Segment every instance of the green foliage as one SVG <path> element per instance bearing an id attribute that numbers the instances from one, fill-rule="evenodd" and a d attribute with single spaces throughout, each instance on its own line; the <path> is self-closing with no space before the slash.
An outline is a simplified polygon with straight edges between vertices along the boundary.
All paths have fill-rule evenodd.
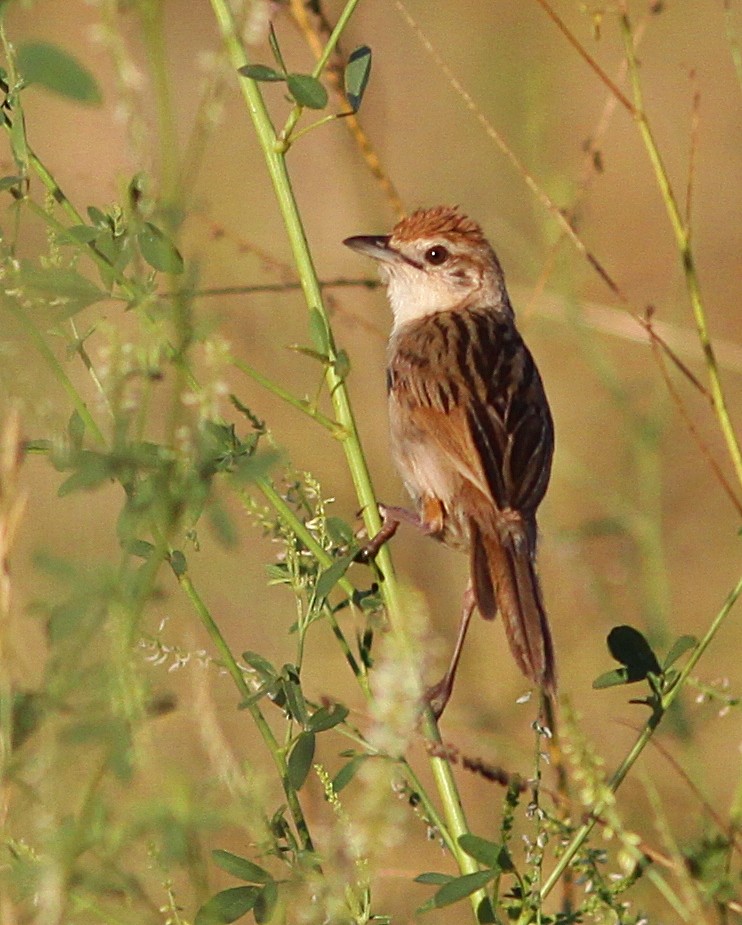
<path id="1" fill-rule="evenodd" d="M 97 105 L 101 103 L 103 98 L 99 85 L 92 74 L 74 57 L 54 44 L 43 42 L 32 42 L 21 44 L 18 50 L 17 66 L 26 84 L 38 84 L 46 89 L 81 103 Z"/>

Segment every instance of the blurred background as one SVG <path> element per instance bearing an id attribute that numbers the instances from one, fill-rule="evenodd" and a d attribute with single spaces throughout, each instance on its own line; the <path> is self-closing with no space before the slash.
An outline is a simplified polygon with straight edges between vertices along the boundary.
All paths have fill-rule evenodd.
<path id="1" fill-rule="evenodd" d="M 604 642 L 612 626 L 631 623 L 663 654 L 678 635 L 702 635 L 740 575 L 740 515 L 707 460 L 712 457 L 738 497 L 742 494 L 709 402 L 666 358 L 677 406 L 639 317 L 651 307 L 653 324 L 677 357 L 705 386 L 707 379 L 673 231 L 635 120 L 575 50 L 539 1 L 439 3 L 361 2 L 340 42 L 343 52 L 365 43 L 373 49 L 373 70 L 358 119 L 404 209 L 454 203 L 481 223 L 503 264 L 520 328 L 539 364 L 555 417 L 557 448 L 551 486 L 540 513 L 542 579 L 557 647 L 561 695 L 609 773 L 619 763 L 647 715 L 625 687 L 593 691 L 594 676 L 614 666 Z M 155 195 L 166 186 L 167 163 L 178 162 L 184 184 L 179 245 L 203 289 L 292 282 L 291 252 L 236 76 L 224 60 L 211 6 L 184 0 L 148 4 L 40 0 L 6 5 L 5 28 L 10 42 L 51 41 L 73 54 L 94 74 L 103 92 L 101 106 L 82 106 L 32 86 L 23 95 L 28 137 L 35 151 L 78 210 L 120 202 L 134 173 L 151 175 Z M 702 293 L 733 424 L 742 427 L 742 336 L 740 332 L 742 135 L 739 37 L 742 11 L 734 0 L 669 1 L 629 5 L 648 119 L 683 214 L 689 216 Z M 740 626 L 734 611 L 699 666 L 700 687 L 690 686 L 659 735 L 673 762 L 650 745 L 618 799 L 625 825 L 665 856 L 692 851 L 709 827 L 709 807 L 728 819 L 740 788 Z M 224 809 L 208 735 L 223 737 L 236 759 L 259 769 L 267 762 L 226 675 L 202 668 L 197 654 L 211 645 L 173 580 L 164 574 L 144 629 L 171 650 L 162 664 L 140 664 L 154 689 L 177 695 L 176 709 L 155 721 L 150 751 L 151 775 L 136 780 L 143 799 L 177 787 L 192 810 L 204 792 Z M 59 595 L 55 581 L 34 564 L 41 553 L 93 564 L 117 559 L 115 522 L 122 498 L 115 488 L 58 498 L 59 477 L 43 458 L 30 457 L 20 477 L 29 499 L 13 553 L 12 679 L 32 687 L 45 676 L 46 638 L 32 605 Z M 287 158 L 320 279 L 373 279 L 373 268 L 340 244 L 350 234 L 387 232 L 397 219 L 397 204 L 371 171 L 343 119 L 302 136 Z M 253 649 L 280 665 L 295 658 L 294 599 L 287 588 L 266 586 L 265 569 L 278 550 L 227 495 L 238 544 L 226 549 L 205 531 L 188 561 L 195 582 L 237 653 Z M 501 627 L 475 622 L 442 728 L 445 740 L 510 772 L 530 773 L 535 705 L 516 703 L 526 687 L 506 648 Z M 286 346 L 308 343 L 307 312 L 299 291 L 206 295 L 195 302 L 197 324 L 229 343 L 231 351 L 299 397 L 313 397 L 320 382 L 317 365 Z M 335 336 L 352 361 L 349 386 L 378 497 L 395 505 L 407 501 L 389 457 L 383 372 L 390 313 L 382 290 L 358 287 L 327 289 Z M 317 477 L 332 514 L 356 523 L 357 504 L 340 445 L 278 399 L 232 369 L 205 370 L 266 421 L 287 465 Z M 392 545 L 399 576 L 425 601 L 429 681 L 437 679 L 453 644 L 467 568 L 465 558 L 402 529 Z M 45 364 L 10 319 L 4 335 L 3 389 L 20 411 L 23 435 L 32 440 L 64 432 L 71 409 Z M 440 848 L 410 812 L 398 847 L 375 861 L 375 903 L 406 921 L 430 893 L 408 881 L 423 869 L 449 869 Z M 629 98 L 619 19 L 611 5 L 556 0 L 551 8 Z M 305 664 L 305 694 L 344 701 L 361 727 L 368 721 L 364 700 L 324 624 L 316 626 Z M 251 62 L 270 63 L 266 25 L 271 15 L 290 69 L 311 71 L 313 54 L 285 3 L 250 3 L 244 33 Z M 122 341 L 143 336 L 134 319 L 115 304 L 90 307 L 79 318 L 93 362 L 100 363 L 112 329 Z M 478 834 L 496 834 L 502 795 L 497 786 L 458 770 L 467 810 Z M 15 239 L 18 257 L 33 258 L 48 247 L 45 224 L 25 213 Z M 220 817 L 202 844 L 250 853 L 237 820 Z M 615 283 L 613 290 L 562 230 L 544 197 L 570 216 L 584 245 Z M 163 18 L 164 54 L 159 72 L 142 23 L 149 7 Z M 675 920 L 657 891 L 639 886 L 637 905 L 655 921 Z M 82 364 L 51 340 L 70 377 L 93 404 L 94 389 Z M 304 791 L 308 815 L 319 829 L 326 823 L 321 785 L 311 780 Z M 275 124 L 282 125 L 290 109 L 280 85 L 265 84 Z M 158 112 L 153 86 L 165 80 L 171 111 Z M 338 738 L 320 756 L 332 770 L 345 743 Z M 59 775 L 59 806 L 78 800 Z M 333 24 L 343 5 L 328 0 L 321 8 Z M 3 227 L 9 234 L 15 220 L 9 196 Z M 16 808 L 15 837 L 22 837 L 23 813 Z M 232 884 L 210 870 L 211 887 Z M 7 146 L 1 170 L 15 172 Z M 675 765 L 680 763 L 699 790 L 693 791 Z M 192 918 L 194 898 L 179 897 Z"/>

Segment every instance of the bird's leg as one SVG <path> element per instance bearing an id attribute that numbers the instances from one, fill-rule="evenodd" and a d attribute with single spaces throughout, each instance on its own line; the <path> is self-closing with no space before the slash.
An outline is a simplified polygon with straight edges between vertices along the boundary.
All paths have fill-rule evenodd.
<path id="1" fill-rule="evenodd" d="M 426 698 L 436 719 L 440 718 L 451 696 L 457 670 L 469 624 L 476 604 L 471 582 L 464 593 L 461 618 L 458 635 L 449 668 L 444 676 L 439 682 L 428 689 L 426 693 Z"/>
<path id="2" fill-rule="evenodd" d="M 409 524 L 427 535 L 437 535 L 442 532 L 444 511 L 443 504 L 437 498 L 429 497 L 422 502 L 420 515 L 405 508 L 394 506 L 378 505 L 379 512 L 382 518 L 382 525 L 378 533 L 367 542 L 357 554 L 356 559 L 361 562 L 368 562 L 374 559 L 383 545 L 393 537 L 401 523 Z"/>

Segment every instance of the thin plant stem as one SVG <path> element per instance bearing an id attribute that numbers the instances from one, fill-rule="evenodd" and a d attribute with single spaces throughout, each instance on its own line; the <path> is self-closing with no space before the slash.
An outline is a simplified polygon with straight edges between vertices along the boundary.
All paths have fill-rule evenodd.
<path id="1" fill-rule="evenodd" d="M 619 17 L 634 99 L 634 115 L 652 167 L 672 228 L 681 260 L 687 289 L 701 347 L 703 352 L 709 380 L 712 404 L 738 480 L 742 485 L 742 451 L 729 414 L 710 333 L 691 241 L 691 230 L 685 223 L 672 188 L 668 174 L 645 112 L 642 87 L 639 75 L 632 30 L 628 15 L 625 11 Z"/>
<path id="2" fill-rule="evenodd" d="M 269 392 L 315 421 L 330 432 L 332 436 L 340 440 L 344 439 L 346 433 L 343 427 L 335 421 L 315 408 L 312 403 L 304 399 L 300 399 L 293 395 L 281 386 L 274 382 L 247 363 L 235 357 L 231 357 L 230 361 L 232 365 L 251 378 Z"/>
<path id="3" fill-rule="evenodd" d="M 652 737 L 661 720 L 684 686 L 688 678 L 723 624 L 735 603 L 742 593 L 742 578 L 740 578 L 710 625 L 705 635 L 690 655 L 673 686 L 664 694 L 659 704 L 608 783 L 609 793 L 614 794 L 620 786 Z M 545 900 L 594 828 L 607 805 L 606 800 L 599 800 L 593 808 L 589 819 L 575 833 L 556 866 L 547 879 L 541 891 L 541 899 Z"/>
<path id="4" fill-rule="evenodd" d="M 20 305 L 16 304 L 12 312 L 14 317 L 19 321 L 30 337 L 34 345 L 61 386 L 71 401 L 76 411 L 84 423 L 87 430 L 99 445 L 106 444 L 103 434 L 80 394 L 54 353 L 50 348 L 36 325 Z"/>
<path id="5" fill-rule="evenodd" d="M 304 849 L 311 852 L 313 848 L 311 836 L 296 792 L 290 784 L 284 751 L 276 739 L 271 728 L 257 704 L 252 699 L 252 692 L 232 652 L 211 612 L 195 588 L 187 571 L 182 571 L 173 569 L 176 579 L 197 613 L 220 657 L 224 666 L 235 684 L 270 753 L 279 774 L 288 805 Z"/>

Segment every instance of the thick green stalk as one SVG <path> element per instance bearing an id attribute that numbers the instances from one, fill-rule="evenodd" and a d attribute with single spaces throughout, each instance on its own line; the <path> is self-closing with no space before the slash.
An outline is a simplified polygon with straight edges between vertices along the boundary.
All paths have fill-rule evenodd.
<path id="1" fill-rule="evenodd" d="M 345 381 L 336 371 L 332 363 L 337 353 L 320 286 L 293 191 L 286 163 L 284 146 L 277 137 L 258 83 L 250 79 L 241 79 L 241 89 L 261 146 L 287 232 L 308 308 L 319 313 L 326 331 L 327 352 L 330 360 L 326 372 L 327 383 L 338 423 L 346 430 L 347 436 L 342 442 L 351 475 L 369 535 L 374 535 L 381 527 L 376 498 L 361 444 Z M 450 763 L 443 758 L 431 757 L 431 767 L 443 805 L 456 861 L 462 873 L 471 873 L 478 869 L 478 864 L 458 847 L 458 837 L 469 831 Z M 233 66 L 237 69 L 248 63 L 238 35 L 227 0 L 211 0 L 221 35 Z M 402 612 L 401 597 L 388 549 L 382 546 L 377 559 L 383 578 L 381 590 L 393 629 Z M 442 742 L 433 714 L 427 709 L 422 716 L 422 727 L 426 737 L 436 745 Z M 359 0 L 350 0 L 340 18 L 345 22 Z M 472 903 L 475 910 L 484 897 L 482 891 L 472 895 Z M 339 33 L 335 30 L 333 42 Z"/>

